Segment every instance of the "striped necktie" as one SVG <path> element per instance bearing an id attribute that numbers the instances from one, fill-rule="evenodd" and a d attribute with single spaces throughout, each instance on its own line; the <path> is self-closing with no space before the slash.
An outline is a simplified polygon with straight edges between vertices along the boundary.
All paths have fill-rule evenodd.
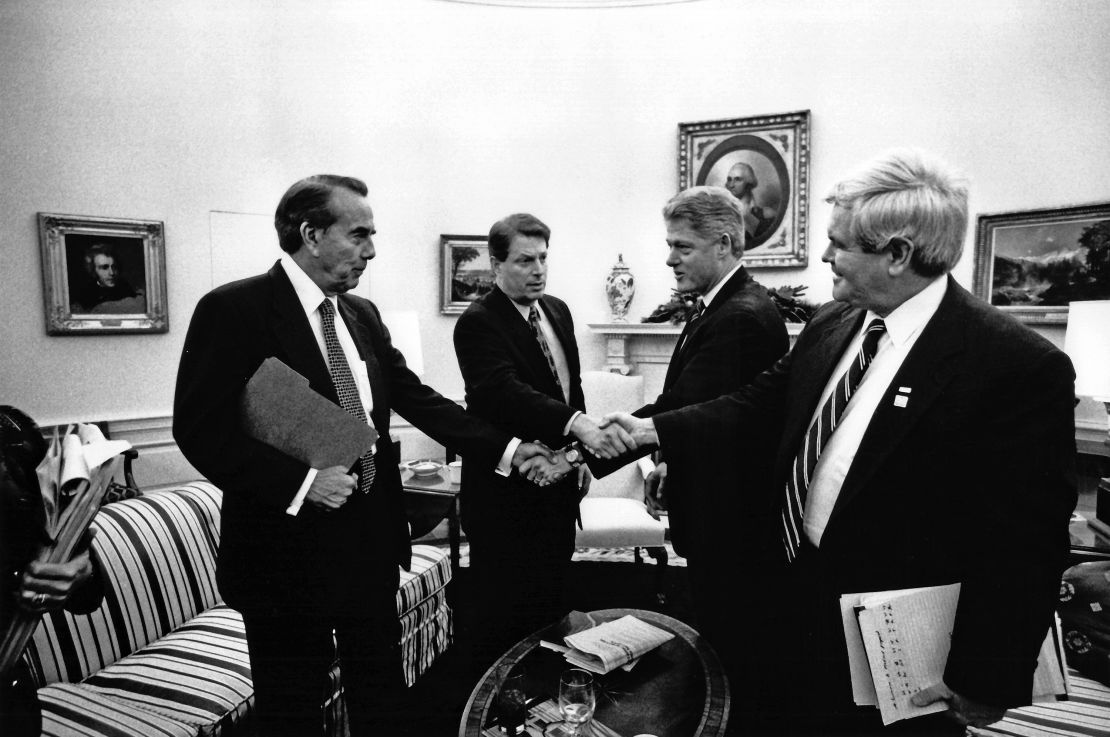
<path id="1" fill-rule="evenodd" d="M 360 399 L 356 384 L 346 357 L 339 342 L 334 323 L 334 309 L 329 299 L 325 299 L 319 307 L 323 328 L 329 371 L 342 408 L 363 422 L 367 422 L 365 409 Z M 359 490 L 363 493 L 368 493 L 377 472 L 372 448 L 360 458 Z"/>
<path id="2" fill-rule="evenodd" d="M 887 329 L 882 319 L 876 317 L 868 324 L 858 354 L 823 405 L 820 412 L 807 431 L 802 448 L 794 461 L 785 488 L 785 497 L 782 511 L 783 539 L 789 563 L 795 559 L 800 548 L 803 531 L 803 519 L 806 497 L 812 474 L 821 453 L 835 429 L 850 399 L 875 355 L 880 338 Z"/>
<path id="3" fill-rule="evenodd" d="M 552 352 L 541 327 L 538 309 L 534 304 L 530 308 L 528 321 L 534 336 L 537 341 L 546 360 L 557 387 L 562 391 L 562 387 Z"/>
<path id="4" fill-rule="evenodd" d="M 682 349 L 693 328 L 696 321 L 701 318 L 705 311 L 706 307 L 704 300 L 699 296 L 696 301 L 695 307 L 688 318 L 685 326 L 677 346 L 676 353 Z"/>

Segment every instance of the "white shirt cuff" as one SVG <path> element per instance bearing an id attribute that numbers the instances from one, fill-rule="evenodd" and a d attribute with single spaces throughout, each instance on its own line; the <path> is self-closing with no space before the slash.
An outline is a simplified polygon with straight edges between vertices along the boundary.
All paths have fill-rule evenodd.
<path id="1" fill-rule="evenodd" d="M 508 477 L 512 471 L 512 460 L 518 447 L 522 441 L 518 438 L 513 437 L 509 442 L 495 470 L 497 474 L 504 477 Z"/>
<path id="2" fill-rule="evenodd" d="M 299 512 L 305 497 L 315 478 L 318 472 L 317 469 L 310 468 L 306 474 L 306 476 L 293 500 L 287 508 L 286 513 L 292 516 L 296 516 Z"/>
<path id="3" fill-rule="evenodd" d="M 569 436 L 571 431 L 571 427 L 576 419 L 579 415 L 583 414 L 582 411 L 575 411 L 570 419 L 565 426 L 563 432 L 563 436 Z"/>
<path id="4" fill-rule="evenodd" d="M 650 457 L 645 456 L 637 460 L 637 465 L 642 476 L 646 479 L 656 468 L 656 464 L 652 461 Z"/>

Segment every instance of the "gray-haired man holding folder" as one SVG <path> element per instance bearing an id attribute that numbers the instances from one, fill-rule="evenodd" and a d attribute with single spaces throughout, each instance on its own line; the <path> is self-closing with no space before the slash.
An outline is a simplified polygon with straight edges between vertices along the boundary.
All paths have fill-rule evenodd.
<path id="1" fill-rule="evenodd" d="M 506 473 L 543 450 L 502 433 L 421 383 L 396 350 L 374 304 L 349 294 L 374 256 L 374 220 L 363 181 L 320 174 L 297 182 L 282 197 L 274 218 L 284 256 L 266 273 L 219 287 L 201 298 L 192 318 L 180 364 L 175 401 L 174 436 L 188 460 L 224 491 L 217 583 L 226 602 L 243 614 L 254 682 L 259 734 L 322 734 L 324 685 L 338 644 L 352 736 L 373 733 L 375 719 L 403 686 L 395 599 L 400 567 L 410 566 L 409 538 L 402 503 L 398 460 L 389 442 L 378 443 L 352 466 L 316 468 L 260 440 L 245 427 L 240 405 L 247 381 L 272 356 L 308 380 L 310 388 L 369 425 L 388 440 L 391 409 L 442 444 L 458 449 L 466 458 Z M 305 418 L 286 417 L 292 427 Z"/>

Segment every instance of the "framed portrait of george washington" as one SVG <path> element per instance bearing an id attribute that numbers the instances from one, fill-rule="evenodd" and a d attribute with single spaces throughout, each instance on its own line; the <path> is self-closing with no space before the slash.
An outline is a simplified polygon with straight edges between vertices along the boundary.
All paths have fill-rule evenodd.
<path id="1" fill-rule="evenodd" d="M 43 270 L 44 297 L 47 333 L 51 335 L 130 333 L 166 333 L 168 328 L 163 222 L 157 221 L 39 213 L 38 218 Z"/>
<path id="2" fill-rule="evenodd" d="M 974 289 L 976 295 L 1026 323 L 1066 323 L 1070 301 L 1110 300 L 1110 202 L 1078 206 L 978 215 L 975 251 Z"/>
<path id="3" fill-rule="evenodd" d="M 744 264 L 748 267 L 803 267 L 808 264 L 807 233 L 809 174 L 809 110 L 798 112 L 679 124 L 678 164 L 679 188 L 706 185 L 725 187 L 741 201 L 745 215 L 745 245 Z"/>

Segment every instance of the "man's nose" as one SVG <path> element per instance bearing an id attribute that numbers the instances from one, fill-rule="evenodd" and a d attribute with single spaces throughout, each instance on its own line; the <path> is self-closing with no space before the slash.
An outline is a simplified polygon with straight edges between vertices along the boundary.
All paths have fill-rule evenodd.
<path id="1" fill-rule="evenodd" d="M 372 240 L 368 239 L 364 245 L 361 256 L 365 260 L 372 260 L 376 254 L 376 250 Z"/>
<path id="2" fill-rule="evenodd" d="M 821 256 L 821 261 L 829 264 L 833 263 L 835 256 L 835 248 L 832 243 L 829 243 L 824 250 Z"/>
<path id="3" fill-rule="evenodd" d="M 677 252 L 675 249 L 671 249 L 668 254 L 666 261 L 666 265 L 672 268 L 680 263 Z"/>

